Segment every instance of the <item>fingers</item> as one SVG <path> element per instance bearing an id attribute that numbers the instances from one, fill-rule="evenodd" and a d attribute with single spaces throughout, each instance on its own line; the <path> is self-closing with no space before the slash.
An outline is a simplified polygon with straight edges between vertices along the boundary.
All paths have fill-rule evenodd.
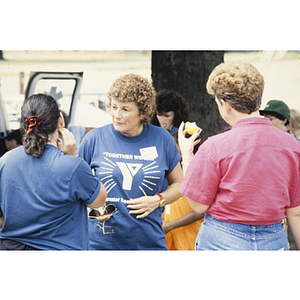
<path id="1" fill-rule="evenodd" d="M 66 154 L 76 156 L 76 141 L 73 134 L 67 129 L 65 128 L 58 128 L 59 134 L 60 134 L 62 138 L 57 140 L 57 146 L 59 150 Z M 62 139 L 64 140 L 64 143 L 62 143 Z"/>
<path id="2" fill-rule="evenodd" d="M 149 215 L 151 213 L 148 211 L 143 210 L 145 209 L 142 209 L 138 210 L 133 210 L 129 211 L 129 214 L 132 215 L 137 215 L 136 218 L 138 219 L 143 218 Z"/>
<path id="3" fill-rule="evenodd" d="M 137 214 L 135 215 L 144 214 L 145 212 L 146 209 L 147 211 L 147 207 L 142 203 L 133 204 L 134 201 L 137 201 L 135 200 L 130 200 L 131 202 L 131 204 L 129 204 L 128 203 L 127 208 L 130 209 L 129 214 Z M 136 217 L 139 218 L 139 216 Z"/>
<path id="4" fill-rule="evenodd" d="M 183 131 L 184 123 L 183 121 L 182 121 L 179 127 L 179 131 L 182 132 Z"/>
<path id="5" fill-rule="evenodd" d="M 62 140 L 58 138 L 57 141 L 57 148 L 62 152 L 63 152 L 62 148 L 63 144 L 62 146 Z"/>
<path id="6" fill-rule="evenodd" d="M 111 218 L 112 214 L 104 214 L 105 208 L 106 205 L 104 205 L 96 209 L 98 212 L 99 210 L 100 216 L 95 218 L 96 219 L 99 221 L 103 221 L 102 222 L 109 220 Z"/>
<path id="7" fill-rule="evenodd" d="M 129 214 L 137 215 L 136 217 L 137 219 L 146 217 L 147 216 L 158 207 L 158 202 L 156 198 L 156 197 L 149 196 L 145 196 L 137 199 L 131 199 L 128 202 L 127 208 L 130 209 Z"/>
<path id="8" fill-rule="evenodd" d="M 201 139 L 199 139 L 194 142 L 194 147 L 200 143 L 201 141 Z"/>
<path id="9" fill-rule="evenodd" d="M 110 215 L 102 215 L 96 218 L 98 221 L 103 221 L 101 222 L 109 220 L 111 218 L 112 214 L 108 214 Z"/>
<path id="10" fill-rule="evenodd" d="M 63 128 L 58 128 L 58 130 L 62 137 L 66 143 L 74 143 L 74 142 L 76 143 L 73 133 L 68 130 L 69 129 Z"/>
<path id="11" fill-rule="evenodd" d="M 181 123 L 178 130 L 178 144 L 180 148 L 181 145 L 184 138 L 185 140 L 185 136 L 186 132 L 185 130 L 183 131 L 184 126 L 184 122 L 181 122 Z"/>
<path id="12" fill-rule="evenodd" d="M 200 134 L 201 132 L 201 130 L 199 127 L 193 134 L 191 137 L 193 138 L 194 141 Z"/>
<path id="13" fill-rule="evenodd" d="M 184 138 L 187 132 L 186 131 L 184 127 L 184 122 L 181 122 L 181 123 L 178 130 L 178 136 L 179 140 L 180 138 Z"/>

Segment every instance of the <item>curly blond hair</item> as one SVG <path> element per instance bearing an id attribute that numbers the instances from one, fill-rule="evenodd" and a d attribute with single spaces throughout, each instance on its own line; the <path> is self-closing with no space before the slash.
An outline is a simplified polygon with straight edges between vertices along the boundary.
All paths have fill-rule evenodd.
<path id="1" fill-rule="evenodd" d="M 250 114 L 260 108 L 262 96 L 264 88 L 264 81 L 263 77 L 255 67 L 249 63 L 240 62 L 238 63 L 231 63 L 227 64 L 223 63 L 219 65 L 213 70 L 208 79 L 206 86 L 208 93 L 214 96 L 219 100 L 222 99 L 233 107 L 237 111 L 244 113 Z"/>
<path id="2" fill-rule="evenodd" d="M 139 75 L 133 74 L 127 74 L 122 76 L 115 80 L 110 89 L 107 95 L 109 102 L 108 101 L 107 106 L 110 110 L 112 98 L 116 101 L 123 102 L 134 102 L 137 104 L 140 114 L 145 116 L 142 120 L 143 125 L 149 124 L 156 109 L 156 105 L 155 98 L 156 94 L 154 88 L 147 79 Z"/>

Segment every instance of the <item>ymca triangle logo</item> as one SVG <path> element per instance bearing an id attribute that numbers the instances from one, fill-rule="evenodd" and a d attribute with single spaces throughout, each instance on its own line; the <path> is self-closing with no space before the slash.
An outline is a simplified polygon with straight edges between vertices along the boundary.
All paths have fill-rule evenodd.
<path id="1" fill-rule="evenodd" d="M 127 166 L 132 176 L 135 176 L 139 170 L 142 166 L 142 164 L 131 163 L 127 163 Z"/>
<path id="2" fill-rule="evenodd" d="M 133 178 L 141 168 L 142 166 L 142 164 L 132 163 L 116 162 L 119 168 L 122 173 L 123 177 L 123 183 L 122 188 L 125 190 L 131 190 L 132 186 Z"/>

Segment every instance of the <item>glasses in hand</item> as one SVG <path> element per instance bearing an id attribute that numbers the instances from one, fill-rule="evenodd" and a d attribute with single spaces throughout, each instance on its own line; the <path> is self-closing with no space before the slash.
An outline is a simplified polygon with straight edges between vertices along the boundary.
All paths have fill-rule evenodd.
<path id="1" fill-rule="evenodd" d="M 92 208 L 88 213 L 88 217 L 91 219 L 95 219 L 101 216 L 101 215 L 105 215 L 114 214 L 116 212 L 117 208 L 112 204 L 109 204 L 104 207 L 105 208 L 101 208 L 95 209 L 97 208 Z"/>

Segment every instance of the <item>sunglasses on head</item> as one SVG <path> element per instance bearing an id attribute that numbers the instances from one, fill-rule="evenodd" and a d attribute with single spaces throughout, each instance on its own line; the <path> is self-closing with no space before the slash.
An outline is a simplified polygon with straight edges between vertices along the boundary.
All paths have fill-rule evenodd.
<path id="1" fill-rule="evenodd" d="M 102 215 L 107 215 L 115 213 L 115 211 L 118 209 L 112 204 L 110 204 L 106 206 L 102 209 L 102 212 L 98 209 L 93 208 L 89 211 L 88 216 L 90 219 L 94 219 L 100 217 Z"/>

